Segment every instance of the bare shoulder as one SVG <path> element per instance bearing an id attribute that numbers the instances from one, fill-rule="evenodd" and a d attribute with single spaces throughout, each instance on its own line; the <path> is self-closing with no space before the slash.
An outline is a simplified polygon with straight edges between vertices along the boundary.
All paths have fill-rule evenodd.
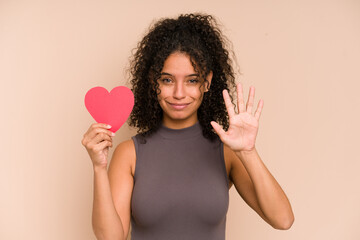
<path id="1" fill-rule="evenodd" d="M 136 158 L 136 152 L 134 143 L 132 139 L 128 139 L 118 144 L 114 150 L 111 162 L 115 161 L 113 164 L 110 163 L 109 169 L 111 165 L 116 165 L 116 161 L 123 161 L 127 162 L 122 164 L 127 164 L 132 175 L 133 177 L 134 175 L 135 166 Z"/>

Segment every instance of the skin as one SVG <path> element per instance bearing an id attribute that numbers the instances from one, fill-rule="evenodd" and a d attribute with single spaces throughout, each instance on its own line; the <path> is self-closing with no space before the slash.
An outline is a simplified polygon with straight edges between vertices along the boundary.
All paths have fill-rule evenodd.
<path id="1" fill-rule="evenodd" d="M 238 192 L 248 204 L 252 208 L 268 223 L 276 229 L 286 230 L 290 228 L 294 221 L 294 215 L 289 200 L 279 184 L 266 167 L 259 155 L 255 147 L 255 143 L 259 125 L 259 121 L 264 101 L 260 100 L 254 114 L 253 109 L 255 93 L 255 89 L 252 85 L 249 90 L 248 103 L 244 103 L 242 86 L 239 82 L 237 85 L 237 106 L 238 113 L 235 112 L 227 90 L 223 90 L 223 95 L 229 118 L 229 127 L 226 133 L 220 125 L 212 120 L 211 124 L 225 146 L 224 152 L 228 152 L 224 158 L 230 158 L 231 165 L 230 176 Z"/>
<path id="2" fill-rule="evenodd" d="M 255 147 L 256 137 L 258 132 L 260 115 L 263 107 L 264 101 L 260 100 L 254 114 L 253 109 L 255 92 L 255 88 L 251 85 L 247 104 L 244 103 L 242 86 L 239 82 L 237 85 L 237 99 L 238 113 L 235 112 L 227 90 L 223 90 L 223 95 L 229 118 L 229 127 L 226 133 L 220 125 L 213 121 L 210 123 L 224 144 L 224 156 L 226 168 L 230 170 L 228 176 L 230 184 L 234 183 L 239 194 L 248 204 L 252 208 L 268 223 L 277 229 L 289 229 L 294 221 L 294 217 L 289 200 L 275 179 L 268 170 L 258 154 Z M 159 81 L 161 93 L 158 96 L 159 103 L 163 110 L 163 121 L 164 125 L 170 128 L 182 128 L 191 126 L 197 122 L 197 110 L 201 104 L 204 92 L 207 90 L 200 82 L 196 80 L 195 72 L 188 56 L 183 53 L 175 52 L 168 57 L 164 64 L 162 72 L 162 76 Z M 185 109 L 179 110 L 172 108 L 169 103 L 190 103 Z M 211 85 L 212 72 L 207 78 Z"/>
<path id="3" fill-rule="evenodd" d="M 200 106 L 203 98 L 204 92 L 208 91 L 208 87 L 207 84 L 202 84 L 191 63 L 189 56 L 184 53 L 176 52 L 168 56 L 165 62 L 162 70 L 161 77 L 158 81 L 161 92 L 158 96 L 158 100 L 160 105 L 163 110 L 163 124 L 167 127 L 177 129 L 193 126 L 198 121 L 197 110 Z M 188 104 L 186 108 L 181 110 L 174 109 L 170 104 L 181 104 L 186 103 Z M 208 82 L 211 84 L 212 72 L 207 77 Z"/>
<path id="4" fill-rule="evenodd" d="M 210 122 L 224 144 L 224 159 L 229 182 L 229 190 L 233 184 L 241 197 L 265 221 L 276 229 L 289 229 L 294 221 L 294 217 L 290 203 L 280 186 L 268 170 L 255 149 L 255 143 L 263 101 L 260 101 L 254 115 L 251 108 L 254 104 L 255 87 L 250 87 L 249 97 L 246 106 L 243 100 L 242 85 L 238 83 L 237 87 L 238 113 L 235 113 L 227 91 L 223 90 L 223 96 L 229 116 L 229 128 L 226 133 L 217 122 Z M 93 229 L 99 240 L 109 237 L 125 240 L 129 234 L 131 211 L 131 198 L 134 185 L 134 177 L 136 162 L 136 153 L 134 144 L 132 140 L 124 141 L 117 146 L 112 156 L 108 170 L 106 170 L 107 158 L 107 152 L 104 148 L 112 146 L 112 138 L 103 125 L 94 125 L 84 137 L 83 143 L 91 153 L 94 166 L 94 194 L 93 217 Z M 183 53 L 175 52 L 168 57 L 163 66 L 161 79 L 159 80 L 161 93 L 158 97 L 159 103 L 163 110 L 163 124 L 168 128 L 178 129 L 192 126 L 198 121 L 197 112 L 204 94 L 211 85 L 212 72 L 207 77 L 210 86 L 201 86 L 200 82 L 192 81 L 196 79 L 195 72 L 188 56 Z M 189 103 L 185 109 L 179 110 L 173 108 L 168 103 Z"/>
<path id="5" fill-rule="evenodd" d="M 247 104 L 244 103 L 242 86 L 239 82 L 237 85 L 237 99 L 238 113 L 235 113 L 234 108 L 227 90 L 223 90 L 223 95 L 229 118 L 229 127 L 226 133 L 220 125 L 213 121 L 211 124 L 223 143 L 224 143 L 224 157 L 230 185 L 229 190 L 234 183 L 239 194 L 264 220 L 277 229 L 288 229 L 293 224 L 294 218 L 290 204 L 285 194 L 278 183 L 265 166 L 257 152 L 255 146 L 256 137 L 258 132 L 260 117 L 264 102 L 260 100 L 254 114 L 252 113 L 253 109 L 255 93 L 255 88 L 251 85 Z M 207 89 L 198 79 L 191 63 L 188 55 L 179 52 L 175 52 L 168 57 L 164 64 L 162 71 L 162 75 L 159 81 L 161 93 L 158 96 L 159 103 L 163 110 L 163 122 L 166 127 L 177 129 L 191 126 L 197 122 L 197 110 L 201 104 L 204 93 Z M 179 110 L 173 108 L 169 103 L 187 103 L 189 104 L 185 109 Z M 212 72 L 207 78 L 211 85 Z"/>

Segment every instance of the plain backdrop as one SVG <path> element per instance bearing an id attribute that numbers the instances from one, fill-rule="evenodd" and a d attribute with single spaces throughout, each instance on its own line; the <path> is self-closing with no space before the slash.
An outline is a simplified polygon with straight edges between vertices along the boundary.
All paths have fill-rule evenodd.
<path id="1" fill-rule="evenodd" d="M 256 86 L 255 105 L 262 98 L 264 103 L 256 146 L 263 161 L 285 191 L 293 207 L 295 218 L 293 226 L 287 231 L 275 230 L 258 216 L 241 198 L 233 186 L 230 191 L 230 204 L 227 216 L 226 240 L 255 239 L 301 240 L 305 239 L 350 240 L 360 239 L 360 206 L 359 142 L 360 36 L 360 1 L 354 0 L 279 0 L 269 1 L 233 0 L 211 1 L 207 0 L 159 1 L 96 1 L 92 0 L 32 1 L 0 0 L 0 73 L 1 131 L 0 204 L 0 239 L 9 240 L 30 239 L 63 240 L 96 239 L 91 229 L 91 218 L 93 190 L 93 171 L 89 156 L 81 143 L 83 135 L 94 121 L 85 108 L 84 99 L 86 91 L 95 86 L 102 86 L 110 90 L 114 87 L 127 84 L 127 70 L 129 57 L 151 23 L 163 17 L 176 17 L 179 13 L 202 12 L 214 15 L 222 25 L 223 32 L 232 42 L 241 74 L 237 74 L 237 82 L 243 82 L 246 100 L 250 86 Z M 137 131 L 124 124 L 114 139 L 114 146 L 131 137 Z"/>

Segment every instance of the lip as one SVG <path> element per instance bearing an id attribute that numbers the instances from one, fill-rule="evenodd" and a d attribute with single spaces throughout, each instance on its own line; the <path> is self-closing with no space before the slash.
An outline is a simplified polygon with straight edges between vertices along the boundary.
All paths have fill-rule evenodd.
<path id="1" fill-rule="evenodd" d="M 175 103 L 177 104 L 168 103 L 171 107 L 177 110 L 181 110 L 186 108 L 190 103 L 185 103 L 181 104 Z"/>

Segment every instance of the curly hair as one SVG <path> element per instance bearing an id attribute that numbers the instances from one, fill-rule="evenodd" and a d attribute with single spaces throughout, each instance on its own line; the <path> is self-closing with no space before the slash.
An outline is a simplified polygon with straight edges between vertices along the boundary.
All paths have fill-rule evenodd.
<path id="1" fill-rule="evenodd" d="M 130 61 L 131 89 L 134 94 L 135 101 L 134 106 L 129 119 L 129 125 L 138 128 L 137 132 L 144 138 L 155 132 L 161 125 L 163 115 L 163 111 L 158 101 L 157 96 L 160 90 L 158 81 L 165 61 L 169 55 L 175 52 L 179 52 L 186 53 L 189 57 L 195 71 L 199 74 L 203 84 L 207 82 L 206 77 L 212 70 L 213 74 L 211 82 L 211 86 L 208 91 L 203 94 L 202 102 L 197 111 L 198 120 L 202 128 L 203 136 L 213 141 L 217 136 L 210 123 L 212 121 L 217 121 L 226 131 L 229 126 L 229 120 L 222 94 L 222 89 L 227 89 L 231 93 L 235 86 L 235 81 L 234 72 L 232 66 L 232 61 L 226 48 L 229 47 L 228 40 L 222 33 L 218 24 L 212 15 L 197 14 L 181 14 L 176 19 L 164 18 L 156 22 L 150 26 L 149 31 L 138 44 L 134 54 Z M 232 103 L 234 99 L 230 93 Z"/>

